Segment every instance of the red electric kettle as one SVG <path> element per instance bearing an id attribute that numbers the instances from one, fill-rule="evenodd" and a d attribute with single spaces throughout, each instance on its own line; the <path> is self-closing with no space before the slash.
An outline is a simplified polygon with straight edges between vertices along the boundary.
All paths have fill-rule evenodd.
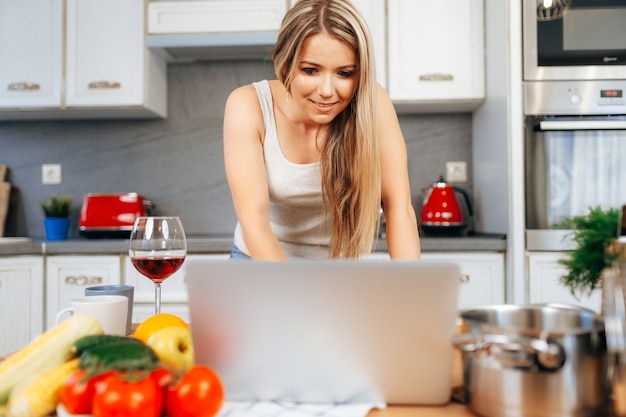
<path id="1" fill-rule="evenodd" d="M 439 180 L 431 185 L 426 191 L 420 218 L 420 227 L 425 234 L 453 234 L 451 235 L 463 234 L 466 230 L 473 215 L 473 205 L 469 193 L 464 189 L 460 187 L 447 184 L 442 175 Z M 457 193 L 462 196 L 464 205 L 461 204 L 457 198 Z"/>

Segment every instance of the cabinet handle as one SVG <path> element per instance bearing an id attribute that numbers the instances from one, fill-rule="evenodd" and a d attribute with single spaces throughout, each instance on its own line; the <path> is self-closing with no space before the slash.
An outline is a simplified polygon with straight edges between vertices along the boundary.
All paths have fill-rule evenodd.
<path id="1" fill-rule="evenodd" d="M 120 82 L 104 80 L 99 80 L 101 81 L 93 81 L 88 84 L 88 88 L 91 89 L 117 89 L 121 88 L 121 84 Z"/>
<path id="2" fill-rule="evenodd" d="M 470 282 L 470 275 L 468 274 L 462 274 L 460 278 L 461 283 L 465 283 Z"/>
<path id="3" fill-rule="evenodd" d="M 19 82 L 12 82 L 7 86 L 7 90 L 12 91 L 20 91 L 39 90 L 40 88 L 40 84 L 38 83 L 23 81 Z"/>
<path id="4" fill-rule="evenodd" d="M 68 276 L 64 279 L 66 284 L 77 285 L 88 285 L 99 284 L 103 281 L 102 277 L 96 276 L 87 276 L 81 275 L 79 276 Z"/>
<path id="5" fill-rule="evenodd" d="M 419 77 L 419 81 L 452 81 L 454 80 L 454 76 L 450 74 L 434 73 L 432 74 L 424 74 Z"/>

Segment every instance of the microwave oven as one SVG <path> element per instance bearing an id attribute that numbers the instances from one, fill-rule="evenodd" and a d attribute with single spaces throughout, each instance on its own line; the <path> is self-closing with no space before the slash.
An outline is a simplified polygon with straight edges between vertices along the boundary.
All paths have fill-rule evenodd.
<path id="1" fill-rule="evenodd" d="M 626 0 L 523 0 L 523 38 L 524 82 L 563 80 L 626 80 Z"/>

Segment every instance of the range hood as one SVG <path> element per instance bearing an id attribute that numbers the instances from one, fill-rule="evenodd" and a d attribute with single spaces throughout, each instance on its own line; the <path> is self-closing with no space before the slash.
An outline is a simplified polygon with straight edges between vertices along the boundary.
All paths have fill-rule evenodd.
<path id="1" fill-rule="evenodd" d="M 249 32 L 245 33 L 221 33 L 199 34 L 171 34 L 149 35 L 147 39 L 147 47 L 156 52 L 169 62 L 212 60 L 260 59 L 265 60 L 271 59 L 271 52 L 277 38 L 277 32 Z"/>

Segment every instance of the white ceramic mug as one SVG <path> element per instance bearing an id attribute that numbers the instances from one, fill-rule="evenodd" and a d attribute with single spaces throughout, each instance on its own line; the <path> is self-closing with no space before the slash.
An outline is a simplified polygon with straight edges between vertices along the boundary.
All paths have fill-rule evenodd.
<path id="1" fill-rule="evenodd" d="M 126 333 L 128 336 L 131 332 L 132 319 L 134 296 L 134 287 L 130 285 L 101 285 L 85 288 L 85 296 L 114 295 L 120 295 L 128 297 L 127 318 L 127 322 Z"/>
<path id="2" fill-rule="evenodd" d="M 56 316 L 56 320 L 57 324 L 61 322 L 63 317 L 66 313 L 72 314 L 88 314 L 100 321 L 105 334 L 120 335 L 126 335 L 128 298 L 121 295 L 102 295 L 98 296 L 88 296 L 76 298 L 71 298 L 70 303 L 71 307 L 66 308 L 59 311 Z"/>

